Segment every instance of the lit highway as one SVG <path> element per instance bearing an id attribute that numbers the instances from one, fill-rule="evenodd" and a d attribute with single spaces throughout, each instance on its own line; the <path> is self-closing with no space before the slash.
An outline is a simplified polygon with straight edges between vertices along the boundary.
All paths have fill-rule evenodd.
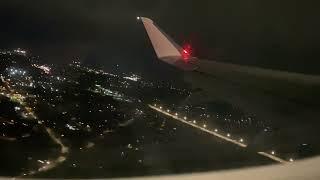
<path id="1" fill-rule="evenodd" d="M 270 155 L 270 153 L 262 152 L 258 152 L 258 154 L 259 154 L 266 157 L 278 162 L 282 163 L 286 163 L 289 162 L 285 160 L 278 157 L 274 155 L 271 155 L 275 153 L 273 152 L 272 151 Z"/>
<path id="2" fill-rule="evenodd" d="M 5 96 L 18 103 L 23 107 L 24 111 L 22 114 L 25 119 L 29 118 L 36 121 L 37 119 L 37 123 L 41 125 L 46 131 L 51 140 L 60 146 L 60 154 L 57 158 L 49 160 L 38 160 L 38 162 L 42 165 L 36 170 L 31 170 L 28 172 L 22 173 L 22 176 L 33 175 L 38 173 L 41 172 L 47 171 L 58 166 L 58 165 L 62 163 L 66 160 L 66 156 L 69 152 L 69 148 L 65 146 L 62 142 L 55 134 L 53 130 L 49 128 L 44 126 L 44 125 L 37 117 L 33 111 L 33 108 L 27 106 L 25 100 L 25 96 L 24 95 L 17 92 L 15 93 L 6 93 L 4 89 L 2 87 L 0 95 Z M 1 141 L 2 140 L 10 141 L 14 141 L 17 139 L 15 138 L 3 136 L 0 136 Z M 7 123 L 11 123 L 13 122 L 9 122 Z"/>
<path id="3" fill-rule="evenodd" d="M 239 146 L 244 148 L 248 146 L 247 145 L 239 141 L 237 141 L 221 134 L 217 132 L 211 131 L 203 127 L 196 125 L 196 123 L 192 123 L 187 121 L 182 118 L 181 118 L 174 114 L 169 114 L 171 113 L 162 110 L 154 106 L 150 105 L 149 106 L 149 107 L 155 110 L 173 118 L 179 121 L 189 125 L 193 127 L 201 130 L 215 136 L 224 140 L 232 143 Z"/>
<path id="4" fill-rule="evenodd" d="M 170 113 L 170 110 L 163 110 L 165 109 L 161 106 L 157 107 L 156 105 L 148 105 L 150 108 L 165 115 L 170 117 L 183 123 L 191 126 L 192 127 L 200 130 L 207 133 L 219 138 L 223 140 L 231 143 L 241 147 L 243 148 L 247 148 L 247 144 L 243 143 L 244 140 L 241 138 L 238 139 L 240 140 L 233 139 L 229 136 L 232 136 L 228 133 L 226 136 L 220 133 L 219 134 L 217 129 L 211 130 L 207 129 L 205 124 L 203 127 L 202 127 L 196 124 L 196 121 L 189 122 L 187 121 L 187 117 L 182 117 L 184 118 L 179 117 L 178 113 Z M 272 160 L 277 162 L 282 163 L 292 162 L 293 160 L 291 159 L 288 161 L 276 156 L 275 152 L 273 150 L 271 153 L 263 152 L 257 152 L 257 154 L 268 158 Z"/>
<path id="5" fill-rule="evenodd" d="M 59 138 L 57 138 L 54 132 L 49 128 L 45 128 L 47 133 L 54 142 L 60 146 L 60 154 L 56 159 L 50 160 L 38 160 L 38 162 L 42 165 L 36 170 L 32 170 L 27 173 L 23 173 L 23 176 L 28 176 L 38 174 L 36 173 L 47 171 L 56 167 L 60 164 L 64 162 L 66 159 L 66 155 L 68 154 L 69 150 L 69 148 L 64 145 Z"/>

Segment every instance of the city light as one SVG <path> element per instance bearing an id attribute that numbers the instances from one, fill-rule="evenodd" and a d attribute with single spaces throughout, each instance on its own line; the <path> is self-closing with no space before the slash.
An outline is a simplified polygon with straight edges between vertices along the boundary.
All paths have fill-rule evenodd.
<path id="1" fill-rule="evenodd" d="M 21 110 L 21 108 L 17 106 L 13 108 L 17 111 Z"/>
<path id="2" fill-rule="evenodd" d="M 25 50 L 21 50 L 20 48 L 16 49 L 15 48 L 14 53 L 15 53 L 19 55 L 21 55 L 26 56 L 26 51 Z"/>
<path id="3" fill-rule="evenodd" d="M 126 76 L 122 78 L 126 79 L 136 82 L 140 80 L 142 78 L 140 76 L 133 74 L 130 76 Z"/>
<path id="4" fill-rule="evenodd" d="M 42 70 L 42 72 L 43 70 L 45 74 L 50 74 L 51 70 L 52 69 L 48 66 L 44 65 L 40 65 L 40 66 L 36 64 L 31 65 L 37 68 Z"/>

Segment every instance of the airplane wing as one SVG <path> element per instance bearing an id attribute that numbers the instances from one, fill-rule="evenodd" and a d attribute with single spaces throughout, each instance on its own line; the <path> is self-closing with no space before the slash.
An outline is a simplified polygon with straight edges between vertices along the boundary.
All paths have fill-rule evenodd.
<path id="1" fill-rule="evenodd" d="M 199 59 L 195 57 L 191 57 L 186 60 L 182 54 L 181 47 L 177 46 L 153 21 L 141 16 L 141 20 L 151 41 L 158 58 L 159 59 L 184 71 L 186 81 L 195 89 L 202 89 L 202 91 L 198 91 L 186 99 L 184 103 L 199 104 L 214 102 L 221 102 L 226 103 L 248 114 L 250 114 L 262 121 L 270 123 L 276 130 L 279 143 L 284 142 L 291 144 L 298 144 L 302 142 L 307 142 L 313 144 L 314 148 L 320 148 L 318 141 L 315 137 L 317 133 L 313 126 L 319 122 L 320 112 L 320 76 L 310 75 L 255 67 L 239 65 L 208 60 Z M 254 140 L 256 144 L 252 145 L 258 148 L 264 148 L 265 144 L 260 140 Z M 293 138 L 288 138 L 288 134 L 296 136 Z M 259 139 L 259 136 L 253 138 Z"/>
<path id="2" fill-rule="evenodd" d="M 282 71 L 252 67 L 207 60 L 203 60 L 193 57 L 187 60 L 183 59 L 181 47 L 171 40 L 171 38 L 167 35 L 150 19 L 142 16 L 141 19 L 158 58 L 163 61 L 180 69 L 193 72 L 204 77 L 222 81 L 233 85 L 237 89 L 241 86 L 247 91 L 259 91 L 268 94 L 281 97 L 288 100 L 306 104 L 320 105 L 320 98 L 320 76 L 307 75 L 298 73 L 294 73 Z"/>
<path id="3" fill-rule="evenodd" d="M 185 71 L 185 80 L 190 83 L 195 88 L 201 88 L 206 92 L 205 95 L 197 93 L 188 98 L 188 102 L 199 103 L 210 101 L 222 101 L 230 104 L 254 115 L 260 119 L 268 122 L 277 127 L 277 143 L 297 144 L 306 141 L 312 144 L 316 149 L 320 147 L 317 137 L 318 133 L 313 125 L 318 124 L 318 119 L 320 115 L 320 76 L 297 73 L 232 64 L 200 59 L 192 57 L 186 60 L 183 56 L 183 50 L 175 43 L 151 20 L 144 17 L 140 17 L 143 23 L 158 58 L 163 61 L 180 69 Z M 317 179 L 320 175 L 316 171 L 312 172 L 308 172 L 308 168 L 302 163 L 313 162 L 317 167 L 320 163 L 319 156 L 310 160 L 305 160 L 293 165 L 299 167 L 300 171 L 289 171 L 297 174 L 286 174 L 283 170 L 294 166 L 282 166 L 282 170 L 276 166 L 264 167 L 262 168 L 270 168 L 270 172 L 265 174 L 267 174 L 266 179 L 285 179 L 290 176 L 294 179 L 298 177 L 313 179 Z M 251 177 L 252 173 L 248 173 L 244 170 L 234 170 L 248 175 Z M 205 179 L 214 177 L 215 173 L 212 174 L 208 173 L 208 177 L 200 177 Z M 231 172 L 225 173 L 220 177 L 231 176 Z M 232 179 L 238 178 L 240 174 L 236 174 Z M 264 143 L 260 142 L 260 149 Z M 274 174 L 274 178 L 267 175 Z M 287 136 L 295 136 L 290 138 Z"/>

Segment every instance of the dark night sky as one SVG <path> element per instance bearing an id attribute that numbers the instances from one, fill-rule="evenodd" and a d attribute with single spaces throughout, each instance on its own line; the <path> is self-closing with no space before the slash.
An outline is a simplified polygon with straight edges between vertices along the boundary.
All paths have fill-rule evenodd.
<path id="1" fill-rule="evenodd" d="M 182 1 L 166 0 L 118 0 L 114 1 L 98 0 L 63 0 L 47 1 L 41 0 L 37 1 L 31 0 L 0 1 L 1 28 L 0 33 L 0 48 L 7 48 L 22 47 L 42 57 L 47 61 L 56 63 L 67 62 L 76 57 L 80 57 L 82 61 L 104 65 L 107 68 L 119 64 L 125 69 L 147 73 L 154 72 L 159 63 L 156 59 L 143 27 L 135 19 L 137 15 L 150 17 L 156 21 L 159 26 L 180 43 L 185 42 L 191 42 L 196 56 L 223 61 L 229 61 L 244 64 L 249 64 L 301 72 L 320 74 L 320 34 L 320 18 L 319 3 L 315 1 L 287 0 L 244 0 L 204 1 L 186 0 Z"/>

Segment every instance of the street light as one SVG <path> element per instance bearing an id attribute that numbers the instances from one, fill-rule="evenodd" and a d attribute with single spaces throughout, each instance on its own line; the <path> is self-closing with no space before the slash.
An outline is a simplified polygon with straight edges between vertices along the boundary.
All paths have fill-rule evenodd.
<path id="1" fill-rule="evenodd" d="M 204 124 L 203 127 L 206 128 L 207 126 L 208 125 Z"/>
<path id="2" fill-rule="evenodd" d="M 294 161 L 293 158 L 290 158 L 289 161 L 292 162 Z"/>
<path id="3" fill-rule="evenodd" d="M 230 137 L 230 134 L 228 132 L 227 136 Z"/>
<path id="4" fill-rule="evenodd" d="M 167 110 L 168 114 L 170 111 L 168 108 Z"/>
<path id="5" fill-rule="evenodd" d="M 218 129 L 216 129 L 213 131 L 218 132 Z"/>
<path id="6" fill-rule="evenodd" d="M 241 137 L 240 142 L 243 142 L 243 139 Z"/>
<path id="7" fill-rule="evenodd" d="M 275 151 L 272 151 L 271 154 L 274 155 L 275 153 Z"/>
<path id="8" fill-rule="evenodd" d="M 188 117 L 184 116 L 184 120 L 188 119 L 186 118 Z"/>

